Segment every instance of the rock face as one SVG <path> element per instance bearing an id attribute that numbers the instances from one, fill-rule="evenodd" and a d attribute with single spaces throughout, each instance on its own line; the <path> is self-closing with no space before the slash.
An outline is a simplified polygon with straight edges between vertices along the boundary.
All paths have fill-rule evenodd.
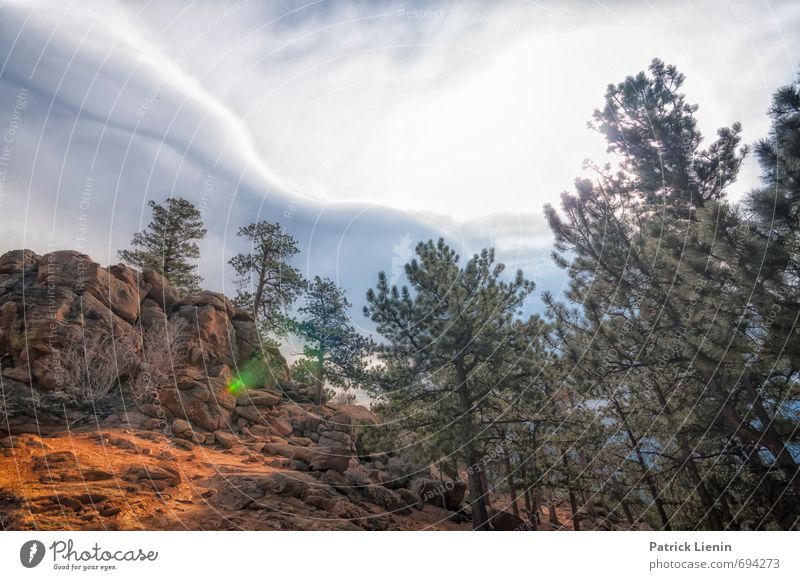
<path id="1" fill-rule="evenodd" d="M 7 417 L 11 432 L 46 432 L 60 429 L 80 418 L 80 413 L 71 414 L 65 392 L 75 385 L 65 385 L 59 371 L 60 357 L 69 345 L 82 343 L 89 337 L 108 337 L 109 351 L 119 344 L 119 356 L 127 358 L 121 345 L 130 345 L 131 357 L 142 350 L 142 337 L 150 328 L 163 328 L 168 321 L 182 321 L 186 334 L 183 366 L 164 384 L 154 385 L 152 398 L 141 405 L 143 411 L 168 423 L 173 418 L 182 419 L 203 430 L 213 431 L 225 428 L 235 414 L 237 400 L 228 390 L 231 380 L 243 367 L 256 361 L 264 367 L 251 387 L 273 386 L 280 380 L 289 383 L 288 365 L 276 348 L 261 353 L 256 325 L 249 313 L 236 307 L 222 294 L 205 291 L 185 297 L 163 277 L 149 268 L 140 272 L 120 264 L 104 268 L 84 254 L 74 251 L 58 251 L 40 256 L 28 250 L 15 250 L 0 256 L 0 362 L 5 400 L 0 410 L 0 430 L 6 428 Z M 120 360 L 120 384 L 124 387 L 131 370 Z"/>

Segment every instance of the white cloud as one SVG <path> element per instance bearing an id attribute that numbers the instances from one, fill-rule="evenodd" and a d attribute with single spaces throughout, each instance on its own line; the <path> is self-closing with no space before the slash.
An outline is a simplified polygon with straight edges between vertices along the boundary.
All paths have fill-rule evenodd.
<path id="1" fill-rule="evenodd" d="M 0 78 L 0 105 L 8 107 L 21 84 L 33 88 L 24 131 L 16 145 L 3 208 L 7 215 L 25 215 L 5 229 L 4 238 L 13 246 L 28 244 L 43 227 L 53 226 L 53 240 L 73 240 L 78 196 L 89 174 L 95 179 L 94 223 L 92 247 L 111 256 L 140 225 L 145 200 L 177 191 L 191 197 L 207 173 L 214 173 L 218 182 L 211 217 L 231 230 L 255 214 L 275 220 L 300 199 L 316 200 L 318 208 L 343 204 L 399 208 L 411 220 L 435 225 L 469 248 L 487 240 L 520 264 L 536 264 L 550 238 L 541 216 L 541 205 L 570 187 L 585 157 L 603 158 L 603 142 L 584 126 L 608 84 L 644 68 L 654 55 L 678 65 L 687 75 L 688 101 L 700 103 L 700 124 L 709 139 L 718 126 L 742 120 L 747 142 L 762 136 L 768 127 L 765 112 L 773 88 L 792 79 L 798 62 L 800 12 L 792 2 L 730 4 L 723 1 L 643 4 L 631 2 L 581 3 L 511 1 L 411 3 L 389 2 L 159 2 L 98 0 L 88 3 L 14 1 L 0 5 L 0 41 L 7 59 Z M 212 231 L 215 263 L 223 264 L 231 231 Z M 753 184 L 758 173 L 750 163 L 735 193 Z"/>

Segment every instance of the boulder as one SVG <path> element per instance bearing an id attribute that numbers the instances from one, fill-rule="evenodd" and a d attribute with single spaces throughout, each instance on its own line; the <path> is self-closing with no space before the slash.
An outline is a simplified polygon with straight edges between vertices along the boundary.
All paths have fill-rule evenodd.
<path id="1" fill-rule="evenodd" d="M 129 284 L 114 276 L 106 269 L 102 267 L 88 256 L 77 251 L 56 251 L 42 256 L 39 261 L 37 284 L 49 286 L 63 286 L 71 289 L 79 294 L 89 293 L 115 314 L 127 322 L 132 324 L 138 318 L 140 301 L 138 284 Z"/>
<path id="2" fill-rule="evenodd" d="M 438 507 L 442 507 L 444 497 L 444 504 L 448 510 L 455 511 L 460 510 L 466 491 L 466 485 L 463 481 L 457 480 L 449 480 L 441 481 L 433 479 L 422 478 L 415 481 L 413 491 L 419 496 L 421 500 L 427 504 Z"/>
<path id="3" fill-rule="evenodd" d="M 228 432 L 219 430 L 214 432 L 214 437 L 216 441 L 226 449 L 231 449 L 236 445 L 240 443 L 239 438 L 235 434 Z"/>
<path id="4" fill-rule="evenodd" d="M 38 269 L 39 256 L 30 250 L 12 250 L 0 256 L 0 274 L 21 274 L 25 272 L 34 271 Z"/>
<path id="5" fill-rule="evenodd" d="M 309 461 L 307 462 L 312 470 L 322 471 L 331 470 L 335 471 L 339 473 L 344 473 L 348 468 L 353 455 L 351 451 L 340 447 L 320 447 L 311 448 L 299 448 L 302 449 L 307 449 L 312 452 Z"/>
<path id="6" fill-rule="evenodd" d="M 257 389 L 246 389 L 236 395 L 236 406 L 246 406 L 250 405 L 257 407 L 270 408 L 275 406 L 280 402 L 282 398 L 280 394 L 273 391 Z"/>
<path id="7" fill-rule="evenodd" d="M 235 329 L 224 311 L 215 309 L 212 305 L 196 306 L 180 302 L 176 307 L 176 316 L 182 318 L 188 322 L 188 327 L 193 330 L 191 336 L 186 345 L 186 352 L 189 362 L 196 367 L 213 367 L 224 365 L 235 368 L 238 360 L 238 349 L 235 344 Z"/>
<path id="8" fill-rule="evenodd" d="M 400 499 L 404 502 L 407 507 L 411 507 L 418 510 L 422 511 L 424 508 L 424 504 L 418 495 L 410 490 L 403 488 L 396 491 Z"/>
<path id="9" fill-rule="evenodd" d="M 181 390 L 171 387 L 162 389 L 157 396 L 163 408 L 171 412 L 175 417 L 184 419 L 194 424 L 211 431 L 215 431 L 225 426 L 235 405 L 233 397 L 228 392 L 213 389 L 208 386 L 199 384 L 194 388 L 187 390 Z"/>
<path id="10" fill-rule="evenodd" d="M 176 288 L 170 285 L 168 281 L 160 274 L 149 268 L 143 268 L 140 276 L 146 291 L 146 298 L 151 300 L 162 309 L 165 313 L 169 314 L 174 306 L 180 298 L 180 291 Z"/>
<path id="11" fill-rule="evenodd" d="M 254 423 L 264 423 L 267 418 L 263 410 L 251 404 L 246 405 L 238 405 L 234 407 L 237 415 Z"/>
<path id="12" fill-rule="evenodd" d="M 368 486 L 360 490 L 369 502 L 377 505 L 381 507 L 389 513 L 397 513 L 403 515 L 411 512 L 411 508 L 406 501 L 402 500 L 398 494 L 380 485 Z"/>
<path id="13" fill-rule="evenodd" d="M 193 430 L 191 424 L 185 420 L 177 418 L 173 421 L 170 426 L 171 431 L 176 434 L 182 434 L 189 433 Z"/>
<path id="14" fill-rule="evenodd" d="M 492 529 L 496 531 L 522 531 L 527 529 L 527 526 L 523 520 L 512 513 L 500 510 L 490 510 L 489 517 L 489 522 Z"/>
<path id="15" fill-rule="evenodd" d="M 280 436 L 285 437 L 289 436 L 292 432 L 293 428 L 290 422 L 283 418 L 278 418 L 271 420 L 269 425 L 271 432 Z"/>

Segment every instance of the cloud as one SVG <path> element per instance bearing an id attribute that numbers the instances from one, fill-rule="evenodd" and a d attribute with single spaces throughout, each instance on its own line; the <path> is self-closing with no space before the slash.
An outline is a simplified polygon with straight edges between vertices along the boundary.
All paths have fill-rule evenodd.
<path id="1" fill-rule="evenodd" d="M 742 120 L 747 142 L 763 136 L 769 126 L 765 113 L 773 89 L 793 79 L 798 61 L 800 11 L 789 1 L 759 5 L 718 1 L 651 5 L 629 2 L 418 2 L 338 1 L 262 2 L 164 1 L 24 2 L 16 0 L 0 5 L 0 135 L 9 127 L 21 89 L 27 90 L 0 195 L 1 243 L 6 247 L 78 247 L 107 263 L 149 219 L 145 201 L 179 193 L 203 206 L 210 237 L 204 242 L 202 270 L 211 288 L 231 290 L 227 259 L 241 247 L 235 230 L 255 218 L 282 222 L 301 241 L 303 269 L 339 279 L 358 303 L 378 271 L 396 269 L 398 244 L 445 235 L 464 257 L 490 244 L 512 268 L 521 267 L 555 290 L 561 283 L 547 258 L 551 238 L 540 212 L 542 205 L 570 187 L 585 158 L 604 159 L 604 144 L 585 125 L 608 84 L 645 68 L 654 55 L 677 65 L 686 74 L 688 99 L 701 105 L 698 117 L 707 137 L 719 126 Z M 750 161 L 733 192 L 737 196 L 755 183 L 758 171 Z"/>

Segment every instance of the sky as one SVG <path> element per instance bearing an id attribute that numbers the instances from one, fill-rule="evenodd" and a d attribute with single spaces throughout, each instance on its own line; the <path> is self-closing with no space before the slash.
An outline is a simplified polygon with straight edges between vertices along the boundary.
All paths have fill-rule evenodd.
<path id="1" fill-rule="evenodd" d="M 281 1 L 0 0 L 0 251 L 25 247 L 41 253 L 66 247 L 82 250 L 103 264 L 118 262 L 116 252 L 150 221 L 146 201 L 179 194 L 199 205 L 209 232 L 201 247 L 200 270 L 210 290 L 233 292 L 229 258 L 243 248 L 236 229 L 258 219 L 281 222 L 298 240 L 302 251 L 296 263 L 306 276 L 330 276 L 348 291 L 358 325 L 370 326 L 360 315 L 364 294 L 383 269 L 394 282 L 403 283 L 402 268 L 417 242 L 444 235 L 462 256 L 492 245 L 511 271 L 519 267 L 542 288 L 558 294 L 564 278 L 549 258 L 552 240 L 541 207 L 571 187 L 585 160 L 606 161 L 604 142 L 585 126 L 609 85 L 645 69 L 654 56 L 675 65 L 686 74 L 687 101 L 697 103 L 700 128 L 710 140 L 718 127 L 741 121 L 746 143 L 763 137 L 768 129 L 767 109 L 772 91 L 795 78 L 800 60 L 800 5 L 793 1 L 551 2 L 473 2 Z M 730 193 L 735 200 L 758 182 L 758 169 L 750 159 Z"/>

